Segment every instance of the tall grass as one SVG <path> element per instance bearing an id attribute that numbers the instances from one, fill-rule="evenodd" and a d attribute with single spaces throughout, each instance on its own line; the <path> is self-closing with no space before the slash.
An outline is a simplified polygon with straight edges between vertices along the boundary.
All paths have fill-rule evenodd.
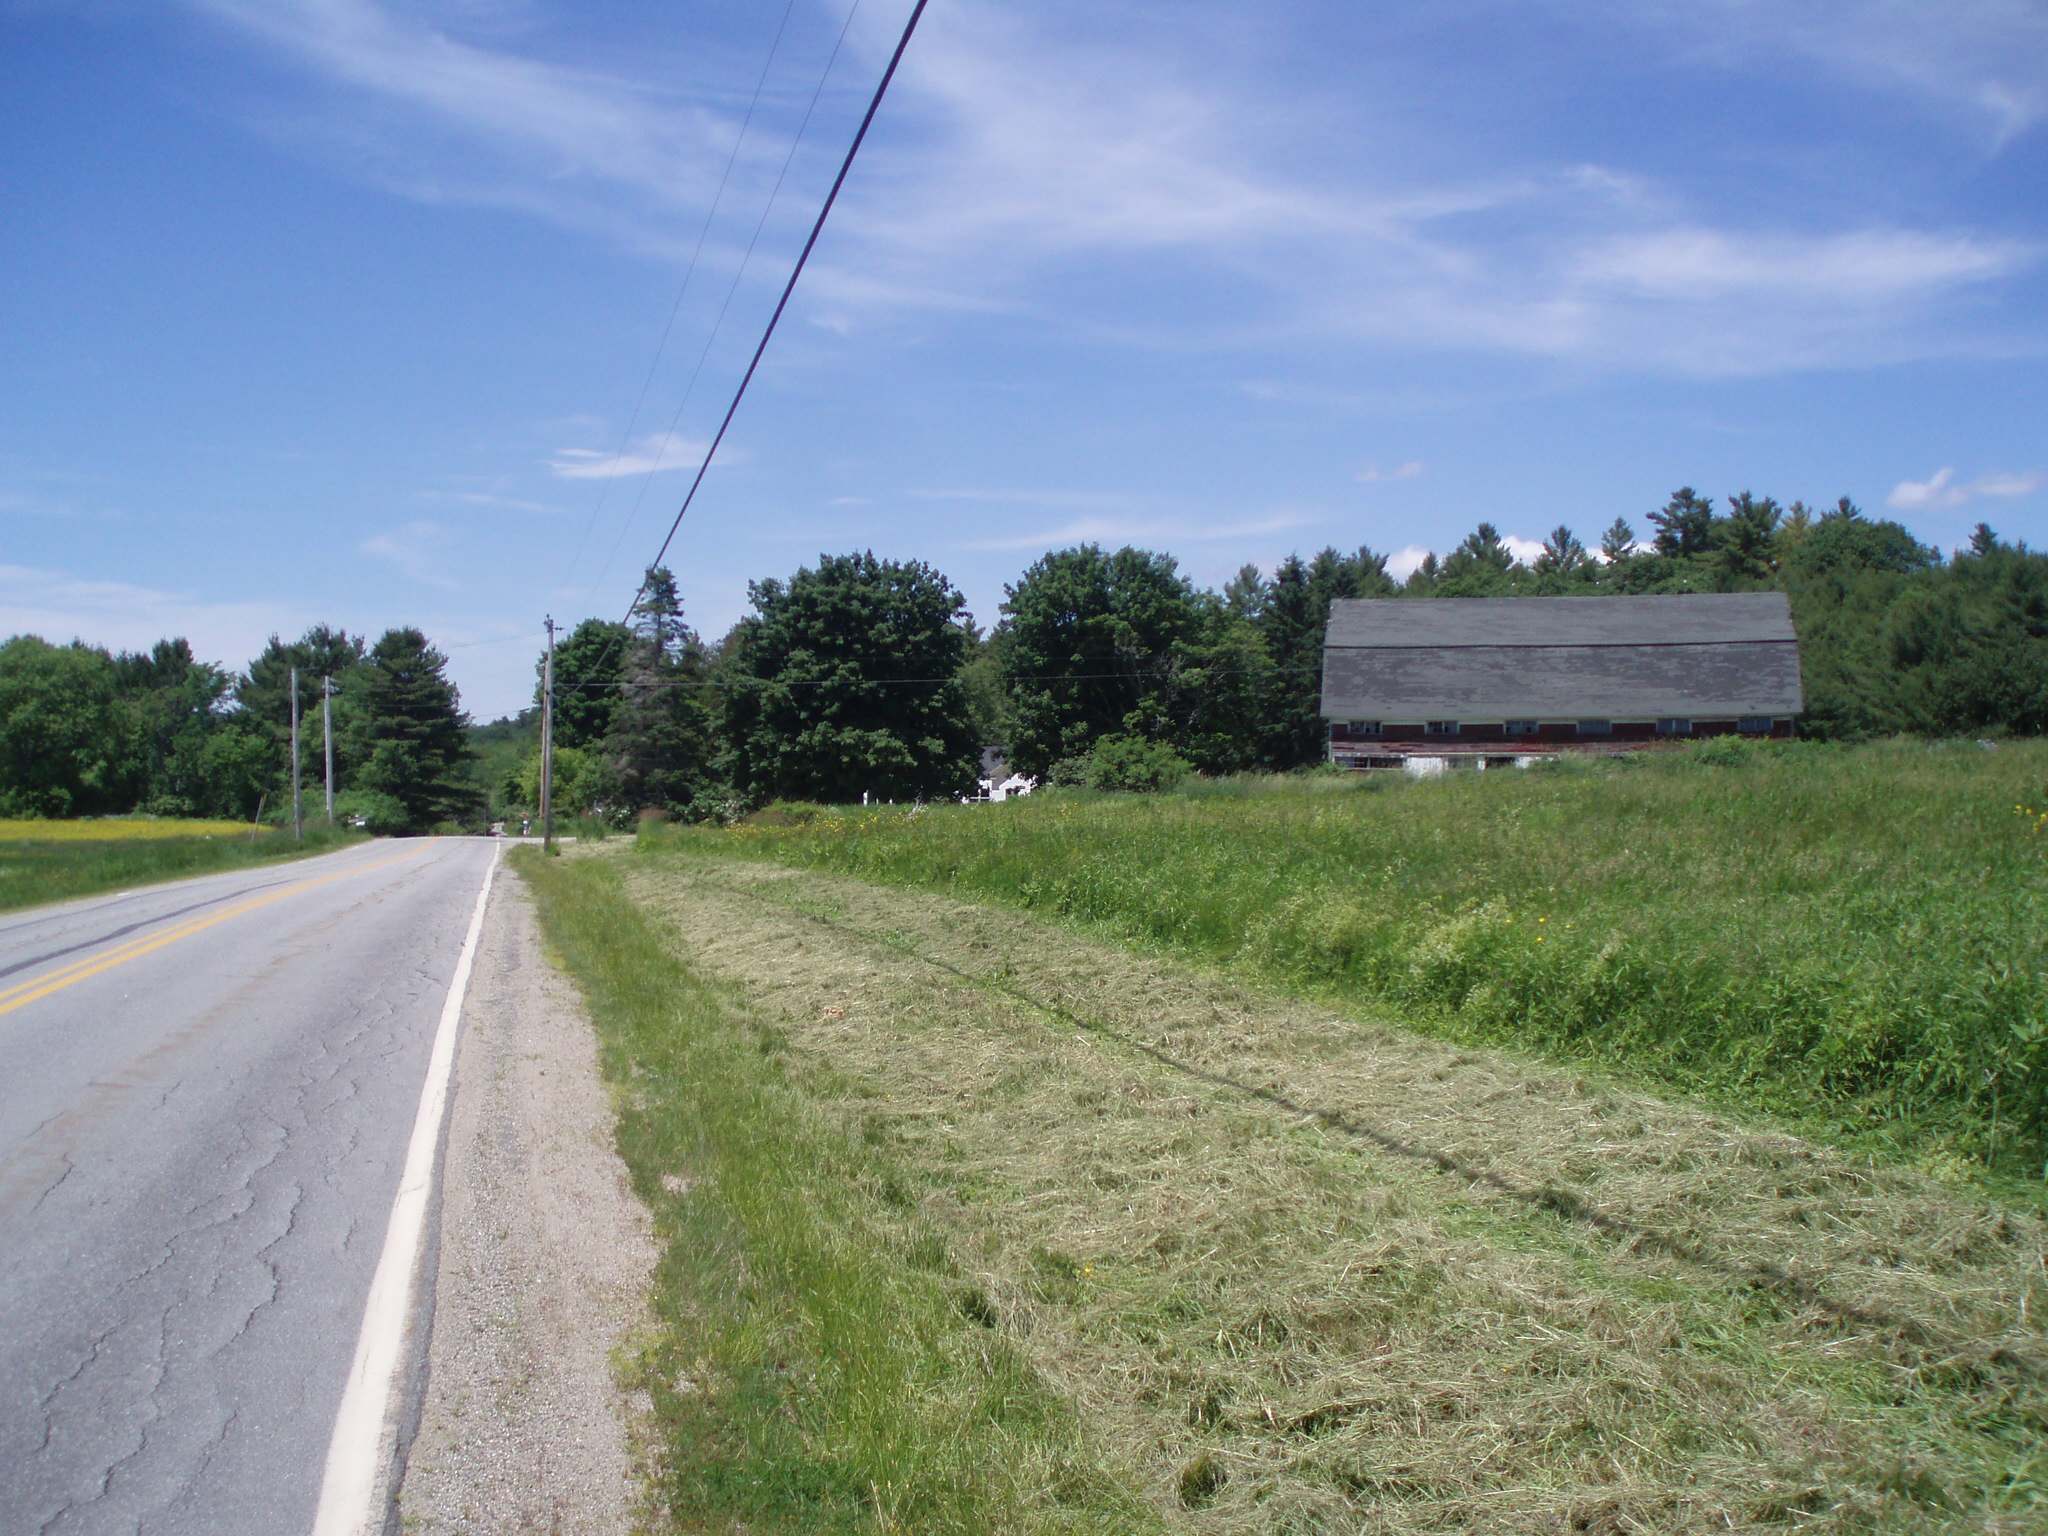
<path id="1" fill-rule="evenodd" d="M 1145 1531 L 1156 1524 L 1143 1507 L 1090 1464 L 1076 1418 L 1007 1340 L 983 1324 L 988 1303 L 951 1276 L 944 1239 L 922 1225 L 912 1184 L 887 1151 L 860 1136 L 860 1095 L 790 1061 L 781 1034 L 685 966 L 623 892 L 609 861 L 588 857 L 550 860 L 520 848 L 513 863 L 537 895 L 544 931 L 580 985 L 598 1031 L 603 1071 L 618 1091 L 618 1143 L 662 1244 L 653 1303 L 657 1323 L 630 1375 L 652 1398 L 662 1438 L 654 1469 L 661 1499 L 687 1529 L 958 1533 Z M 850 1125 L 819 1109 L 818 1103 L 848 1102 Z"/>
<path id="2" fill-rule="evenodd" d="M 1587 1058 L 1727 1104 L 1764 1110 L 1853 1143 L 2037 1179 L 2048 1151 L 2048 842 L 2026 810 L 2048 804 L 2048 744 L 1883 744 L 1852 749 L 1728 744 L 1630 762 L 1442 777 L 1225 781 L 1176 795 L 1124 797 L 1061 793 L 995 806 L 847 812 L 802 826 L 657 833 L 729 855 L 780 860 L 1006 901 L 1223 961 L 1285 987 L 1394 1006 L 1436 1033 Z"/>
<path id="3" fill-rule="evenodd" d="M 362 834 L 345 829 L 307 828 L 303 842 L 285 832 L 266 829 L 252 838 L 249 828 L 236 824 L 108 820 L 85 822 L 7 822 L 0 834 L 0 910 L 9 910 L 192 875 L 280 862 L 326 852 L 362 839 Z M 202 829 L 232 827 L 228 835 Z"/>

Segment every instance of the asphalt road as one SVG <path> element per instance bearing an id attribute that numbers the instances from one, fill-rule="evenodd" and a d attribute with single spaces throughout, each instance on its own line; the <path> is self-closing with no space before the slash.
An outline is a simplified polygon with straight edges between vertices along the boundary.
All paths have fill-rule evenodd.
<path id="1" fill-rule="evenodd" d="M 493 847 L 480 839 L 378 842 L 287 866 L 213 876 L 15 914 L 0 922 L 0 1533 L 276 1535 L 310 1530 L 332 1430 L 417 1112 L 432 1038 Z"/>

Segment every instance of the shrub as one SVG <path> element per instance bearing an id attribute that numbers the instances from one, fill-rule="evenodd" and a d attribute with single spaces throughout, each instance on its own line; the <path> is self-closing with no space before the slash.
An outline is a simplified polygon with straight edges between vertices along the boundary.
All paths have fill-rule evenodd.
<path id="1" fill-rule="evenodd" d="M 401 834 L 410 828 L 412 819 L 407 807 L 394 797 L 369 790 L 350 790 L 338 793 L 335 798 L 337 818 L 346 824 L 357 825 L 376 836 L 388 836 Z"/>
<path id="2" fill-rule="evenodd" d="M 1154 794 L 1177 786 L 1192 772 L 1191 765 L 1168 744 L 1133 736 L 1113 735 L 1100 738 L 1090 750 L 1080 779 L 1087 787 L 1103 790 Z"/>

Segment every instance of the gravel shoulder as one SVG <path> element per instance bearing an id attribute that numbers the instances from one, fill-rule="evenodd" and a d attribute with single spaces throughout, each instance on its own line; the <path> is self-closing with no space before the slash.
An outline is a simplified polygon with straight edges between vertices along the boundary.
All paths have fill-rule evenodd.
<path id="1" fill-rule="evenodd" d="M 635 1426 L 644 1410 L 618 1390 L 612 1359 L 641 1329 L 656 1254 L 647 1212 L 633 1194 L 613 1142 L 613 1111 L 599 1073 L 594 1035 L 572 987 L 546 960 L 526 888 L 509 870 L 499 872 L 464 1021 L 443 1183 L 438 1280 L 424 1398 L 399 1503 L 406 1532 L 438 1533 L 621 1533 L 634 1529 L 642 1515 L 634 1452 Z"/>

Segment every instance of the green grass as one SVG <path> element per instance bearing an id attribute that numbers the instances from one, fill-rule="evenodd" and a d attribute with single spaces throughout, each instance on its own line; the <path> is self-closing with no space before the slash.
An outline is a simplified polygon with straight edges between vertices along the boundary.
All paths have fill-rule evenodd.
<path id="1" fill-rule="evenodd" d="M 660 1245 L 652 1334 L 628 1368 L 628 1385 L 650 1395 L 660 1436 L 650 1467 L 660 1501 L 683 1528 L 852 1532 L 1009 1533 L 1149 1530 L 1154 1523 L 1143 1507 L 1093 1464 L 1077 1418 L 1009 1343 L 977 1319 L 977 1294 L 952 1276 L 895 1160 L 817 1106 L 849 1091 L 790 1058 L 779 1031 L 686 965 L 623 892 L 611 861 L 589 856 L 550 860 L 523 848 L 512 859 L 537 896 L 544 932 L 578 982 L 599 1033 L 601 1069 L 617 1091 L 619 1148 L 654 1219 Z"/>
<path id="2" fill-rule="evenodd" d="M 1964 1173 L 2039 1180 L 2048 1144 L 2048 848 L 2038 810 L 2048 803 L 2048 743 L 1888 744 L 1855 748 L 1727 743 L 1636 761 L 1410 780 L 1395 776 L 1230 780 L 1154 797 L 1045 794 L 999 806 L 844 811 L 800 826 L 662 830 L 650 836 L 733 856 L 770 859 L 1003 901 L 1217 961 L 1289 990 L 1389 1005 L 1431 1032 L 1599 1062 L 1643 1081 L 1783 1118 L 1814 1134 Z"/>
<path id="3" fill-rule="evenodd" d="M 649 1053 L 622 1077 L 631 1096 L 677 1093 L 679 1116 L 733 1097 L 740 1133 L 781 1145 L 803 1166 L 800 1211 L 851 1212 L 874 1264 L 935 1277 L 960 1310 L 1073 1404 L 1104 1464 L 1171 1529 L 1225 1536 L 1367 1530 L 1381 1533 L 1790 1530 L 1916 1535 L 2042 1531 L 2042 1223 L 1924 1179 L 1509 1054 L 1442 1044 L 1004 908 L 807 870 L 677 852 L 631 858 L 614 848 L 559 863 L 600 862 L 731 1018 L 780 1061 L 771 1116 L 717 1073 L 685 1079 L 703 1045 L 678 1028 L 675 1061 Z M 678 1225 L 672 1240 L 707 1268 L 664 1317 L 724 1311 L 743 1280 L 786 1270 L 775 1254 Z M 915 1335 L 925 1292 L 914 1284 L 867 1293 L 907 1323 L 832 1331 L 846 1346 Z M 734 1444 L 786 1409 L 766 1392 L 702 1402 Z M 696 1197 L 699 1164 L 684 1157 L 641 1186 Z M 675 990 L 657 963 L 618 952 L 639 983 Z M 673 1454 L 701 1463 L 713 1423 Z M 743 1517 L 721 1508 L 704 1523 L 729 1530 Z M 702 1356 L 680 1348 L 655 1373 Z"/>
<path id="4" fill-rule="evenodd" d="M 175 835 L 164 830 L 165 823 L 146 823 L 148 835 L 129 838 L 102 835 L 120 823 L 96 823 L 93 838 L 65 835 L 66 823 L 51 823 L 51 837 L 11 836 L 0 840 L 0 910 L 10 910 L 183 877 L 287 861 L 326 852 L 362 839 L 360 833 L 308 828 L 303 842 L 294 841 L 287 832 L 267 830 L 253 839 L 248 833 Z"/>

